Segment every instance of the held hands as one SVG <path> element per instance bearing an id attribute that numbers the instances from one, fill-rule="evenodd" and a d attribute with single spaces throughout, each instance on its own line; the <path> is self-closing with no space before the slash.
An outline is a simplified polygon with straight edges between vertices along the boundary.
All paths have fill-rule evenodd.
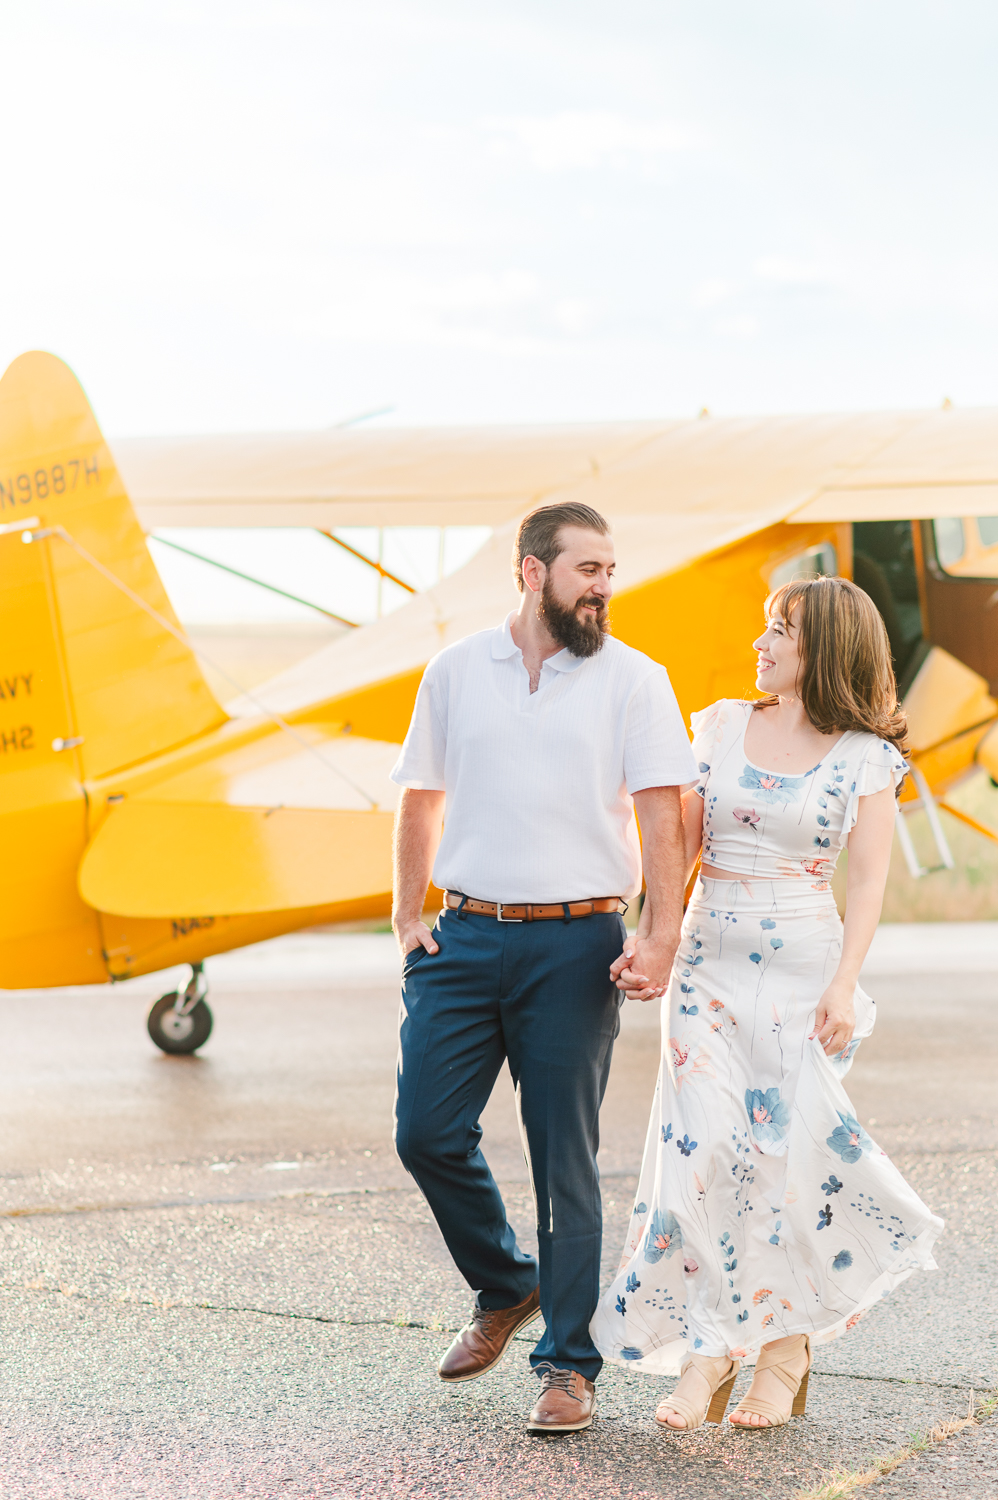
<path id="1" fill-rule="evenodd" d="M 854 985 L 844 980 L 833 979 L 823 994 L 816 1009 L 814 1029 L 808 1039 L 818 1039 L 826 1055 L 831 1057 L 843 1051 L 851 1041 L 855 1027 Z"/>
<path id="2" fill-rule="evenodd" d="M 431 955 L 439 952 L 439 947 L 433 936 L 432 932 L 420 918 L 401 920 L 393 920 L 393 927 L 403 963 L 408 955 L 418 947 L 423 946 Z"/>
<path id="3" fill-rule="evenodd" d="M 647 1001 L 661 996 L 667 988 L 678 943 L 678 932 L 674 938 L 652 935 L 642 937 L 628 936 L 622 954 L 610 967 L 610 978 L 628 999 Z"/>

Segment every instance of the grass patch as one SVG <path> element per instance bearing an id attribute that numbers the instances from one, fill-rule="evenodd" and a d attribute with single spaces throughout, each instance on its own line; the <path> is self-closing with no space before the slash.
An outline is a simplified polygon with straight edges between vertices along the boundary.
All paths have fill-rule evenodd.
<path id="1" fill-rule="evenodd" d="M 998 1407 L 998 1390 L 976 1403 L 971 1392 L 967 1417 L 940 1424 L 933 1428 L 912 1436 L 907 1446 L 892 1453 L 872 1460 L 870 1467 L 862 1470 L 839 1468 L 825 1473 L 808 1488 L 797 1491 L 792 1500 L 849 1500 L 860 1491 L 890 1474 L 907 1462 L 951 1438 L 967 1427 L 976 1425 L 993 1415 Z"/>
<path id="2" fill-rule="evenodd" d="M 957 867 L 951 871 L 939 871 L 916 881 L 909 875 L 897 838 L 894 842 L 882 917 L 884 922 L 986 920 L 998 919 L 998 845 L 943 812 L 941 818 Z M 953 805 L 985 825 L 998 830 L 998 791 L 983 771 L 968 778 L 945 797 Z M 910 815 L 909 827 L 924 864 L 936 865 L 938 859 L 924 812 Z"/>

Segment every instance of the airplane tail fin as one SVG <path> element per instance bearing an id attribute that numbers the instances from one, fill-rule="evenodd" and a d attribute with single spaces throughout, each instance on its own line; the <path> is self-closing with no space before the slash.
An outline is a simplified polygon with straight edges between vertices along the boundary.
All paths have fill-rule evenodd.
<path id="1" fill-rule="evenodd" d="M 77 740 L 83 779 L 95 778 L 164 750 L 223 722 L 225 716 L 208 688 L 193 653 L 142 607 L 141 600 L 177 630 L 178 624 L 113 461 L 83 391 L 68 367 L 52 355 L 34 352 L 16 359 L 0 381 L 0 522 L 15 526 L 4 539 L 0 575 L 0 642 L 18 643 L 18 663 L 11 662 L 13 690 L 32 671 L 31 687 L 21 689 L 24 707 L 30 694 L 36 754 L 49 752 L 52 740 Z M 17 528 L 29 518 L 38 522 L 41 539 L 30 547 L 19 544 Z M 48 658 L 44 672 L 30 667 L 39 650 Z"/>
<path id="2" fill-rule="evenodd" d="M 45 952 L 51 951 L 53 965 L 63 941 L 81 953 L 76 980 L 85 983 L 105 976 L 95 915 L 79 898 L 75 876 L 88 834 L 85 783 L 165 750 L 223 723 L 226 717 L 211 693 L 192 652 L 169 628 L 179 629 L 135 515 L 86 398 L 69 367 L 50 354 L 33 352 L 17 358 L 0 380 L 0 840 L 20 875 L 0 908 L 0 985 L 44 982 Z"/>

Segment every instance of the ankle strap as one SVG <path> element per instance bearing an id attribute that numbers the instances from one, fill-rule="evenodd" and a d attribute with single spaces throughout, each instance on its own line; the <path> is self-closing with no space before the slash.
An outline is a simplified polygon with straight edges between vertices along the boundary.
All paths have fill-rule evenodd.
<path id="1" fill-rule="evenodd" d="M 808 1355 L 808 1371 L 811 1366 L 811 1352 L 807 1335 L 801 1334 L 791 1344 L 787 1344 L 779 1349 L 762 1349 L 755 1367 L 757 1371 L 769 1370 L 790 1390 L 796 1394 L 803 1377 L 795 1375 L 786 1369 L 785 1362 L 793 1359 L 806 1348 Z"/>

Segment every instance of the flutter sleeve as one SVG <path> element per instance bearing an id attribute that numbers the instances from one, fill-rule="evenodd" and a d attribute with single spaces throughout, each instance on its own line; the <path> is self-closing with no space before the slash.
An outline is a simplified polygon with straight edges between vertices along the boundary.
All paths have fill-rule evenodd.
<path id="1" fill-rule="evenodd" d="M 721 700 L 708 707 L 691 715 L 692 744 L 693 758 L 697 762 L 698 776 L 694 789 L 702 799 L 705 795 L 706 782 L 709 776 L 716 746 L 727 718 L 725 700 Z"/>
<path id="2" fill-rule="evenodd" d="M 849 833 L 856 824 L 859 808 L 859 799 L 864 796 L 879 792 L 892 785 L 898 793 L 910 767 L 893 744 L 870 736 L 870 741 L 857 767 L 855 780 L 851 783 L 845 818 L 845 829 Z"/>

